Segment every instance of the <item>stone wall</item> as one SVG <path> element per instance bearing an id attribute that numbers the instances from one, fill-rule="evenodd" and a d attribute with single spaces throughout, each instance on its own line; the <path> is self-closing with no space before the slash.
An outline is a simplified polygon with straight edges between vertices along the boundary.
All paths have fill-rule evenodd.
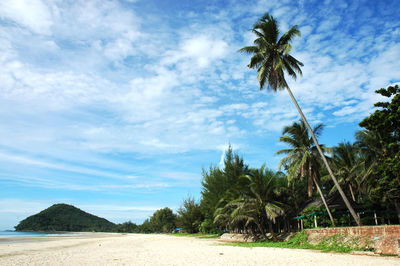
<path id="1" fill-rule="evenodd" d="M 354 239 L 358 238 L 360 240 L 360 244 L 364 245 L 367 243 L 375 249 L 375 253 L 381 254 L 400 255 L 400 225 L 386 225 L 382 226 L 372 226 L 350 227 L 328 228 L 313 229 L 309 229 L 305 230 L 308 235 L 309 242 L 318 242 L 320 239 L 334 235 L 345 235 L 350 237 Z"/>

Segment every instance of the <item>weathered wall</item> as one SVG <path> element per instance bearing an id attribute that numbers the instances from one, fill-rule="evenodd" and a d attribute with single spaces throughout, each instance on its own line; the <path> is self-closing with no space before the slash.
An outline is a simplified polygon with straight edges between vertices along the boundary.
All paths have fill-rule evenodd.
<path id="1" fill-rule="evenodd" d="M 367 241 L 372 245 L 376 253 L 385 254 L 400 255 L 400 225 L 387 225 L 383 226 L 372 226 L 350 227 L 328 228 L 313 229 L 309 229 L 305 230 L 308 235 L 310 242 L 317 241 L 320 239 L 334 235 L 347 235 L 351 237 L 358 238 L 364 243 Z"/>

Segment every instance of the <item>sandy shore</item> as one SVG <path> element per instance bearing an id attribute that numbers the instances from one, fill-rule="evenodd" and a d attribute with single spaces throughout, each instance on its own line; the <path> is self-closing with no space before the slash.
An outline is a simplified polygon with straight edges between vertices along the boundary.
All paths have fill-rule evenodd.
<path id="1" fill-rule="evenodd" d="M 45 238 L 36 238 L 20 239 L 16 242 L 8 240 L 0 241 L 0 265 L 341 265 L 400 265 L 400 258 L 390 257 L 377 257 L 357 255 L 322 253 L 317 251 L 270 248 L 248 248 L 228 246 L 224 246 L 216 239 L 199 239 L 191 237 L 181 237 L 162 235 L 120 234 L 113 234 L 89 233 L 61 237 L 57 236 Z"/>

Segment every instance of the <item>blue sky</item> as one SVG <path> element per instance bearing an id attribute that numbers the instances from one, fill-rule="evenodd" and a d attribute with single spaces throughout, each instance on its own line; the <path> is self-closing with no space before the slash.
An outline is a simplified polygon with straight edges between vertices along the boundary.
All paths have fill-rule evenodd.
<path id="1" fill-rule="evenodd" d="M 320 139 L 321 143 L 331 147 L 344 140 L 353 141 L 360 120 L 371 112 L 373 104 L 379 99 L 373 90 L 400 82 L 400 22 L 398 12 L 400 5 L 398 1 L 163 1 L 115 1 L 87 0 L 81 1 L 1 0 L 0 8 L 0 229 L 11 229 L 22 219 L 56 203 L 65 202 L 118 223 L 130 220 L 139 224 L 157 209 L 167 206 L 176 210 L 187 195 L 200 198 L 202 168 L 208 168 L 210 164 L 218 165 L 228 144 L 241 154 L 250 166 L 259 167 L 263 163 L 275 170 L 280 158 L 273 153 L 284 147 L 277 142 L 283 127 L 297 121 L 299 116 L 287 93 L 259 92 L 255 71 L 246 68 L 250 57 L 236 52 L 239 48 L 251 44 L 254 36 L 249 30 L 255 21 L 268 10 L 278 21 L 283 32 L 296 23 L 303 35 L 293 42 L 292 54 L 304 64 L 302 78 L 288 82 L 311 124 L 324 123 L 326 127 Z"/>

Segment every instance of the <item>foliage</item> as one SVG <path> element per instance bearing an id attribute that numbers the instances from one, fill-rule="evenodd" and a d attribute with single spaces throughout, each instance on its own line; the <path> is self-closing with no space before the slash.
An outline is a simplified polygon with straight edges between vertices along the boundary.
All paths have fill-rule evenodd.
<path id="1" fill-rule="evenodd" d="M 313 188 L 315 185 L 329 215 L 331 215 L 328 204 L 326 202 L 325 196 L 319 184 L 320 180 L 320 170 L 321 168 L 320 157 L 318 153 L 317 147 L 312 137 L 310 138 L 305 122 L 301 120 L 299 122 L 295 122 L 290 126 L 283 127 L 283 135 L 279 140 L 290 146 L 290 148 L 279 150 L 276 154 L 286 154 L 286 157 L 282 158 L 280 162 L 280 168 L 283 164 L 287 169 L 289 182 L 296 178 L 302 179 L 306 176 L 308 187 L 308 196 L 312 197 Z M 323 125 L 319 124 L 314 128 L 313 133 L 318 136 L 321 132 Z M 335 222 L 331 216 L 331 225 L 335 226 Z M 319 145 L 323 148 L 323 145 Z"/>
<path id="2" fill-rule="evenodd" d="M 72 231 L 76 232 L 87 231 L 109 232 L 115 230 L 116 226 L 115 224 L 103 218 L 101 218 L 85 212 L 71 205 L 63 204 L 56 204 L 38 213 L 28 217 L 20 222 L 15 228 L 18 231 Z"/>
<path id="3" fill-rule="evenodd" d="M 206 223 L 202 223 L 201 228 L 204 232 L 214 232 L 218 226 L 220 227 L 224 227 L 224 223 L 211 224 L 214 219 L 214 214 L 217 208 L 224 206 L 230 201 L 238 197 L 242 187 L 243 187 L 242 181 L 240 177 L 248 173 L 249 172 L 248 167 L 237 153 L 234 153 L 230 145 L 225 154 L 224 165 L 222 169 L 215 167 L 210 167 L 208 172 L 203 169 L 202 192 L 201 190 L 202 198 L 200 202 L 201 206 L 201 210 L 205 217 Z"/>
<path id="4" fill-rule="evenodd" d="M 152 223 L 151 225 L 150 219 L 147 219 L 139 226 L 138 231 L 138 232 L 147 234 L 150 233 L 154 233 Z"/>
<path id="5" fill-rule="evenodd" d="M 318 227 L 327 227 L 331 226 L 331 223 L 328 215 L 325 208 L 323 207 L 318 207 L 312 206 L 303 210 L 302 214 L 300 215 L 304 216 L 303 221 L 304 228 L 315 228 L 314 215 L 314 213 L 317 217 L 317 221 Z M 334 215 L 335 213 L 335 209 L 331 209 L 332 214 Z M 335 220 L 335 224 L 338 224 L 338 219 L 333 219 Z"/>
<path id="6" fill-rule="evenodd" d="M 258 76 L 257 76 L 260 86 L 260 91 L 267 82 L 268 88 L 269 88 L 275 91 L 278 89 L 283 89 L 288 87 L 287 83 L 284 77 L 284 72 L 286 72 L 295 79 L 297 77 L 296 72 L 302 74 L 300 67 L 304 65 L 289 54 L 292 48 L 290 43 L 295 36 L 300 36 L 300 32 L 296 24 L 285 33 L 279 37 L 279 29 L 277 21 L 270 15 L 266 12 L 254 25 L 252 31 L 257 37 L 254 41 L 254 46 L 249 46 L 241 48 L 239 52 L 247 53 L 252 55 L 248 68 L 257 68 Z"/>
<path id="7" fill-rule="evenodd" d="M 284 143 L 290 146 L 290 148 L 278 150 L 277 154 L 286 154 L 286 157 L 282 158 L 278 167 L 287 166 L 288 177 L 290 181 L 295 178 L 303 179 L 305 177 L 307 178 L 308 190 L 308 196 L 311 197 L 313 188 L 314 181 L 313 180 L 315 176 L 319 176 L 318 170 L 320 167 L 320 162 L 318 152 L 312 139 L 309 135 L 305 123 L 301 120 L 298 122 L 294 122 L 292 125 L 284 127 L 282 134 L 283 136 L 279 138 L 279 141 Z M 323 124 L 320 124 L 315 127 L 313 131 L 315 135 L 319 136 L 323 128 Z"/>
<path id="8" fill-rule="evenodd" d="M 216 167 L 210 167 L 208 172 L 203 169 L 202 192 L 201 190 L 202 197 L 201 204 L 202 210 L 208 219 L 212 219 L 214 213 L 216 208 L 226 203 L 230 199 L 237 197 L 237 191 L 240 186 L 240 176 L 248 173 L 248 166 L 244 164 L 243 159 L 238 154 L 234 153 L 230 145 L 225 154 L 223 170 Z"/>
<path id="9" fill-rule="evenodd" d="M 192 197 L 187 197 L 183 202 L 183 204 L 178 210 L 177 225 L 181 227 L 184 232 L 189 233 L 195 233 L 199 232 L 200 226 L 204 218 L 204 217 L 201 211 L 200 204 L 195 201 Z"/>
<path id="10" fill-rule="evenodd" d="M 351 195 L 354 202 L 361 202 L 365 188 L 365 180 L 364 176 L 362 172 L 365 167 L 365 162 L 360 152 L 359 145 L 353 144 L 344 141 L 337 146 L 333 148 L 333 162 L 335 173 L 339 180 L 339 184 L 344 185 L 344 187 L 348 189 L 348 194 Z"/>
<path id="11" fill-rule="evenodd" d="M 176 216 L 170 208 L 166 207 L 167 208 L 160 209 L 155 212 L 150 218 L 150 221 L 149 221 L 152 232 L 159 232 L 168 233 L 172 232 L 175 228 L 176 218 Z"/>
<path id="12" fill-rule="evenodd" d="M 132 221 L 128 221 L 121 224 L 118 224 L 116 228 L 116 231 L 120 233 L 132 233 L 139 232 L 139 228 L 137 224 L 130 222 Z"/>
<path id="13" fill-rule="evenodd" d="M 214 223 L 213 220 L 206 218 L 201 224 L 199 230 L 200 232 L 204 234 L 206 233 L 217 234 L 221 232 L 222 231 L 218 229 Z"/>
<path id="14" fill-rule="evenodd" d="M 368 117 L 360 122 L 360 126 L 372 133 L 369 134 L 375 136 L 376 146 L 380 147 L 379 152 L 380 156 L 376 158 L 375 163 L 371 164 L 371 177 L 369 180 L 371 189 L 370 194 L 374 199 L 391 202 L 397 205 L 400 201 L 400 89 L 398 85 L 390 86 L 386 89 L 382 88 L 375 92 L 392 100 L 388 102 L 379 102 L 374 105 L 380 108 Z"/>
<path id="15" fill-rule="evenodd" d="M 215 215 L 215 222 L 223 221 L 223 222 L 228 224 L 231 228 L 242 228 L 246 230 L 249 229 L 253 235 L 259 235 L 263 238 L 266 238 L 266 234 L 268 230 L 276 240 L 271 224 L 273 222 L 275 223 L 277 217 L 281 216 L 283 213 L 282 203 L 276 201 L 276 197 L 278 193 L 278 189 L 277 174 L 266 168 L 264 164 L 260 169 L 251 169 L 249 174 L 241 177 L 243 185 L 237 194 L 241 195 L 227 203 L 222 207 L 216 210 Z"/>

